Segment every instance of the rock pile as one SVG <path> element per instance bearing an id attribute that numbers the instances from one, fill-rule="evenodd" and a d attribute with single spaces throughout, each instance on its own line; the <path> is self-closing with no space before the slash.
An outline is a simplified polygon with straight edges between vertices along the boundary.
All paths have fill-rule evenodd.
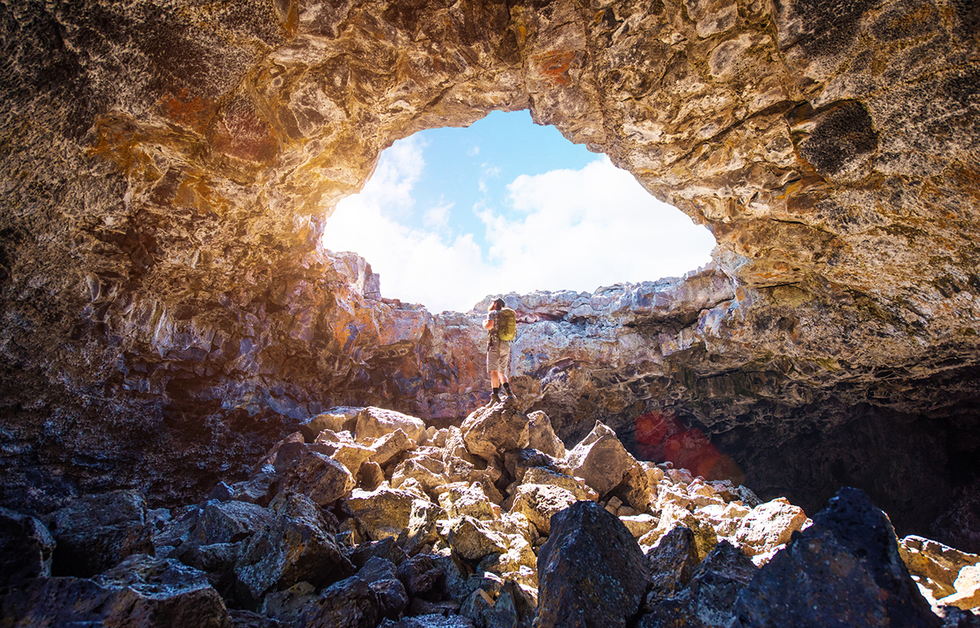
<path id="1" fill-rule="evenodd" d="M 411 416 L 378 408 L 336 408 L 311 420 L 260 459 L 249 478 L 232 484 L 220 483 L 205 502 L 174 509 L 149 509 L 136 490 L 82 497 L 42 520 L 7 510 L 0 512 L 3 626 L 97 625 L 102 626 L 314 627 L 463 628 L 590 626 L 690 627 L 819 626 L 957 626 L 980 625 L 970 610 L 980 605 L 980 558 L 915 536 L 898 543 L 888 518 L 857 489 L 844 489 L 812 520 L 784 498 L 762 503 L 750 489 L 724 481 L 706 481 L 685 470 L 635 459 L 602 422 L 570 451 L 556 436 L 546 414 L 523 415 L 511 399 L 474 411 L 459 427 L 436 429 Z"/>

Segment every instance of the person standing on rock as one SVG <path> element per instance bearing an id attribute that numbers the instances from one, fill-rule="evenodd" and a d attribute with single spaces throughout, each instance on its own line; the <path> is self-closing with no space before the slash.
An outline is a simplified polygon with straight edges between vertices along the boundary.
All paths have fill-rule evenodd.
<path id="1" fill-rule="evenodd" d="M 513 396 L 509 383 L 510 361 L 510 344 L 514 337 L 516 329 L 516 313 L 511 308 L 507 308 L 505 302 L 498 298 L 492 302 L 488 309 L 487 315 L 483 322 L 483 326 L 488 330 L 487 351 L 487 369 L 491 377 L 492 391 L 492 403 L 501 402 L 500 393 L 501 384 L 507 396 Z"/>

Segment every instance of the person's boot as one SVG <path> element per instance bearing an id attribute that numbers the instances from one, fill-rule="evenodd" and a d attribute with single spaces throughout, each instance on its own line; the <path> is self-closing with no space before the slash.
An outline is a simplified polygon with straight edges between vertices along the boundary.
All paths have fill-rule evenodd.
<path id="1" fill-rule="evenodd" d="M 509 397 L 513 397 L 514 395 L 509 384 L 509 382 L 503 384 L 503 388 L 508 398 Z"/>
<path id="2" fill-rule="evenodd" d="M 499 396 L 499 388 L 493 388 L 492 393 L 491 402 L 494 404 L 502 402 Z"/>

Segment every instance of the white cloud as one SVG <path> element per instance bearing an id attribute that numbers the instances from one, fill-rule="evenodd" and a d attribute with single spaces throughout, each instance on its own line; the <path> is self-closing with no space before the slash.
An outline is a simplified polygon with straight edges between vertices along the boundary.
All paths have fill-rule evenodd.
<path id="1" fill-rule="evenodd" d="M 469 234 L 447 241 L 437 232 L 425 232 L 399 225 L 392 210 L 410 211 L 415 204 L 410 194 L 423 169 L 422 146 L 409 140 L 395 144 L 361 194 L 342 200 L 325 228 L 324 245 L 328 250 L 357 250 L 381 276 L 382 295 L 423 304 L 431 311 L 468 310 L 488 294 L 568 289 L 590 292 L 598 287 L 624 281 L 634 282 L 681 274 L 707 263 L 714 240 L 705 228 L 696 227 L 686 215 L 654 199 L 626 172 L 616 169 L 605 156 L 578 171 L 558 170 L 535 176 L 522 175 L 508 186 L 516 219 L 485 205 L 474 209 L 486 227 L 487 256 Z M 446 224 L 452 205 L 448 204 L 429 209 L 425 217 L 434 226 Z"/>

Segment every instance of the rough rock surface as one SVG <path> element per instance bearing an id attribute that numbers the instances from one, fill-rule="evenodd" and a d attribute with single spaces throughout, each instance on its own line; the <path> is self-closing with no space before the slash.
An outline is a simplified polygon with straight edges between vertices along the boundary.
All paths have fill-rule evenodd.
<path id="1" fill-rule="evenodd" d="M 818 513 L 809 529 L 795 536 L 785 550 L 776 555 L 740 593 L 733 609 L 741 627 L 783 625 L 823 627 L 865 625 L 939 627 L 942 622 L 919 592 L 900 556 L 894 533 L 886 515 L 872 505 L 860 490 L 843 488 L 824 510 Z"/>
<path id="2" fill-rule="evenodd" d="M 554 469 L 570 467 L 571 453 L 558 459 L 530 449 L 510 453 L 506 469 L 495 468 L 460 448 L 444 449 L 414 443 L 400 458 L 440 460 L 442 472 L 392 461 L 380 469 L 380 486 L 371 492 L 357 487 L 327 505 L 312 500 L 317 484 L 284 484 L 292 462 L 302 459 L 307 446 L 292 435 L 275 444 L 252 471 L 277 488 L 269 505 L 226 499 L 230 486 L 219 483 L 205 502 L 147 512 L 146 521 L 155 555 L 132 554 L 90 578 L 78 577 L 88 564 L 66 563 L 77 572 L 51 578 L 49 562 L 55 543 L 42 521 L 4 510 L 5 547 L 23 545 L 5 564 L 17 567 L 0 589 L 0 618 L 10 626 L 98 624 L 142 627 L 187 626 L 265 628 L 280 626 L 421 626 L 482 628 L 580 625 L 572 616 L 581 609 L 589 625 L 633 624 L 644 627 L 733 628 L 737 598 L 749 614 L 787 612 L 812 618 L 810 599 L 793 598 L 774 609 L 765 600 L 773 586 L 782 594 L 786 577 L 806 580 L 810 589 L 835 595 L 837 616 L 864 612 L 867 600 L 840 594 L 862 573 L 877 574 L 867 594 L 893 608 L 915 607 L 931 625 L 968 626 L 977 621 L 977 574 L 980 558 L 920 537 L 908 537 L 899 545 L 884 516 L 853 488 L 784 545 L 785 530 L 798 513 L 782 499 L 759 503 L 747 487 L 695 477 L 689 470 L 647 463 L 644 508 L 640 513 L 613 494 L 601 501 L 596 488 Z M 364 435 L 347 432 L 343 442 L 369 449 L 376 441 L 374 426 L 364 425 Z M 799 545 L 817 539 L 825 550 L 815 564 L 799 560 Z M 98 533 L 74 538 L 75 550 L 87 555 L 105 545 Z M 426 427 L 434 442 L 462 442 L 460 429 L 450 426 L 441 437 Z M 331 426 L 305 437 L 315 442 L 337 438 Z M 514 411 L 497 403 L 488 414 L 508 415 Z M 451 470 L 468 465 L 471 479 L 463 480 Z M 140 503 L 129 494 L 114 496 L 116 502 Z M 748 520 L 754 535 L 740 534 Z M 397 476 L 402 482 L 400 489 L 389 488 Z"/>
<path id="3" fill-rule="evenodd" d="M 422 128 L 468 125 L 492 110 L 523 110 L 630 171 L 647 189 L 710 228 L 718 242 L 713 266 L 685 277 L 576 293 L 511 295 L 522 321 L 515 388 L 572 445 L 600 418 L 620 433 L 631 452 L 647 449 L 705 476 L 745 477 L 765 499 L 782 495 L 813 511 L 844 484 L 867 487 L 903 532 L 935 533 L 952 546 L 974 537 L 978 438 L 980 279 L 976 270 L 980 80 L 977 5 L 962 0 L 759 1 L 706 0 L 461 2 L 256 0 L 219 4 L 163 0 L 60 2 L 29 1 L 0 6 L 4 69 L 0 179 L 0 444 L 0 504 L 30 515 L 52 512 L 73 496 L 141 486 L 154 506 L 199 499 L 221 479 L 241 480 L 259 453 L 311 417 L 339 404 L 375 405 L 432 418 L 464 417 L 485 393 L 475 312 L 438 315 L 380 296 L 380 282 L 363 259 L 319 250 L 318 243 L 331 207 L 365 183 L 382 149 Z"/>

